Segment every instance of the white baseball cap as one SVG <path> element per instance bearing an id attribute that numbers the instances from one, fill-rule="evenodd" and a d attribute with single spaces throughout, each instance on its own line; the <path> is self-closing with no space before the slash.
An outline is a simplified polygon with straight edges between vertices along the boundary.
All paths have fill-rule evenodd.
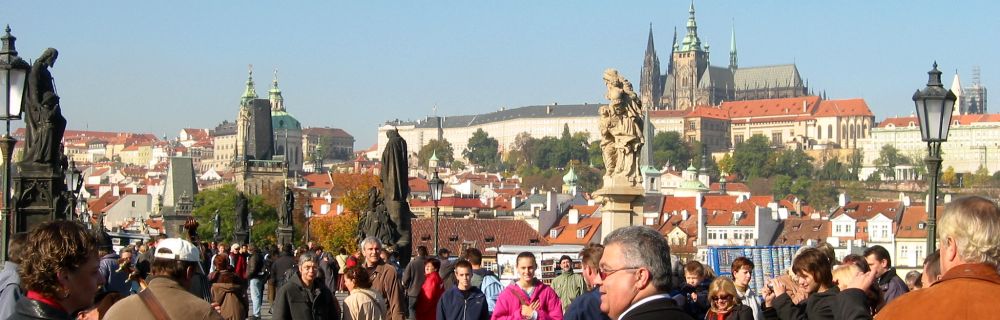
<path id="1" fill-rule="evenodd" d="M 154 257 L 159 258 L 193 262 L 200 262 L 200 250 L 190 242 L 179 238 L 169 238 L 158 241 Z M 168 250 L 170 252 L 160 252 Z"/>

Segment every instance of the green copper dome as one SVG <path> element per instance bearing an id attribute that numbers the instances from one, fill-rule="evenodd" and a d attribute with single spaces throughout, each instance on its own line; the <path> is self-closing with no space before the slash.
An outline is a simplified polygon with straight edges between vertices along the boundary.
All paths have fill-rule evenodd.
<path id="1" fill-rule="evenodd" d="M 579 179 L 574 170 L 571 166 L 569 172 L 565 175 L 563 177 L 564 184 L 572 186 L 576 185 Z"/>
<path id="2" fill-rule="evenodd" d="M 272 110 L 271 114 L 272 120 L 272 127 L 275 132 L 279 132 L 281 130 L 301 130 L 301 123 L 293 116 L 285 111 L 278 111 Z"/>

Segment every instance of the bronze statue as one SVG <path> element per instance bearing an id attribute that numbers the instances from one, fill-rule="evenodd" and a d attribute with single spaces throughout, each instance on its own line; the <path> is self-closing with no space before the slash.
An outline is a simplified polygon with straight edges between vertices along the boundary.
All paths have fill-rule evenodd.
<path id="1" fill-rule="evenodd" d="M 56 92 L 56 88 L 49 68 L 53 67 L 58 55 L 58 50 L 48 47 L 34 63 L 28 78 L 28 95 L 27 104 L 25 109 L 26 143 L 23 162 L 27 163 L 50 164 L 54 170 L 60 165 L 62 151 L 60 146 L 67 122 L 61 113 L 60 104 L 60 99 Z"/>
<path id="2" fill-rule="evenodd" d="M 249 211 L 248 200 L 246 196 L 243 192 L 239 192 L 237 196 L 236 205 L 236 210 L 237 224 L 235 230 L 237 232 L 246 232 L 249 228 Z"/>
<path id="3" fill-rule="evenodd" d="M 217 242 L 221 241 L 221 220 L 219 211 L 218 208 L 215 212 L 213 220 L 214 226 L 213 241 Z"/>
<path id="4" fill-rule="evenodd" d="M 408 182 L 408 154 L 406 142 L 399 134 L 397 130 L 389 130 L 387 134 L 388 140 L 381 161 L 382 165 L 380 177 L 383 188 L 381 197 L 376 189 L 369 192 L 369 205 L 362 218 L 359 237 L 375 236 L 382 240 L 387 249 L 395 250 L 398 254 L 400 265 L 406 265 L 411 257 L 411 220 L 413 216 L 407 201 L 410 192 Z"/>
<path id="5" fill-rule="evenodd" d="M 294 193 L 290 187 L 285 187 L 283 206 L 283 211 L 279 215 L 279 226 L 284 227 L 291 227 L 293 223 L 293 217 L 292 215 L 294 211 L 295 198 Z"/>

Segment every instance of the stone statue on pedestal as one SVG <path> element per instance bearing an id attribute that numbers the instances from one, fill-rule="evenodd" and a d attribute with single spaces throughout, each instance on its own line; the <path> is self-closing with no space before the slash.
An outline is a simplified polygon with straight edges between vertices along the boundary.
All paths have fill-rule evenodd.
<path id="1" fill-rule="evenodd" d="M 242 192 L 238 192 L 235 209 L 237 223 L 234 229 L 234 242 L 245 244 L 249 242 L 248 236 L 249 232 L 249 217 L 250 213 L 247 196 Z"/>
<path id="2" fill-rule="evenodd" d="M 640 152 L 645 140 L 643 136 L 642 105 L 630 82 L 623 77 L 614 69 L 607 69 L 602 76 L 607 87 L 606 97 L 610 104 L 599 107 L 599 131 L 601 138 L 601 148 L 606 170 L 605 177 L 613 183 L 621 181 L 630 186 L 641 185 Z"/>

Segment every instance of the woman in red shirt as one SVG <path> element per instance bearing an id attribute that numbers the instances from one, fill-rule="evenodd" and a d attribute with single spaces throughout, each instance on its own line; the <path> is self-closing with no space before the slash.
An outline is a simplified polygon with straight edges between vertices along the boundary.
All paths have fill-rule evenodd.
<path id="1" fill-rule="evenodd" d="M 415 317 L 416 320 L 436 320 L 436 308 L 440 298 L 444 292 L 442 279 L 438 273 L 441 263 L 438 259 L 430 258 L 425 263 L 425 280 L 422 285 L 420 295 L 418 298 L 415 309 L 416 314 Z"/>

